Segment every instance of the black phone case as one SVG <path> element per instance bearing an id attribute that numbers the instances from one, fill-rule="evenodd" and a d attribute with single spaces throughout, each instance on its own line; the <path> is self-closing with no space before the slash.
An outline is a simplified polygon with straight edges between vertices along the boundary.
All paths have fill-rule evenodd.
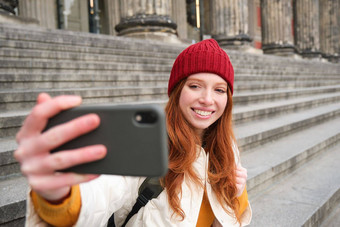
<path id="1" fill-rule="evenodd" d="M 100 126 L 92 132 L 81 136 L 59 147 L 51 152 L 55 152 L 68 150 L 96 144 L 104 144 L 107 148 L 107 154 L 104 159 L 88 163 L 75 166 L 61 171 L 66 172 L 70 172 L 100 174 L 109 174 L 133 176 L 164 176 L 168 169 L 168 160 L 167 135 L 165 121 L 165 115 L 163 109 L 157 105 L 95 105 L 91 106 L 82 106 L 64 111 L 49 120 L 46 130 L 54 126 L 68 121 L 80 116 L 90 113 L 97 113 L 101 120 Z"/>

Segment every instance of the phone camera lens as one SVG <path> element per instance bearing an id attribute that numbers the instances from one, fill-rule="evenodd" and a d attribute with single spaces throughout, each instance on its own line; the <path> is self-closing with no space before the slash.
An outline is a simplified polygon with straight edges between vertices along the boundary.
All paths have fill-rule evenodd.
<path id="1" fill-rule="evenodd" d="M 141 115 L 139 114 L 137 114 L 135 118 L 138 123 L 139 121 L 139 124 L 142 120 L 143 119 Z"/>
<path id="2" fill-rule="evenodd" d="M 135 118 L 135 119 L 137 123 L 146 124 L 152 124 L 156 122 L 157 120 L 157 116 L 154 112 L 150 111 L 142 111 L 144 112 L 140 112 L 136 113 Z"/>

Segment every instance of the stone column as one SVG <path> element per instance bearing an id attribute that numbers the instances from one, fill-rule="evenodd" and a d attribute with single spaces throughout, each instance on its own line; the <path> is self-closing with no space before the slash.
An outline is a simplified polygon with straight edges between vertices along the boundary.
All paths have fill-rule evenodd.
<path id="1" fill-rule="evenodd" d="M 294 29 L 294 35 L 295 43 L 297 50 L 303 57 L 312 58 L 317 58 L 321 57 L 319 35 L 320 37 L 319 26 L 319 0 L 294 0 L 294 20 L 295 24 Z"/>
<path id="2" fill-rule="evenodd" d="M 54 0 L 20 0 L 19 3 L 19 15 L 28 18 L 32 18 L 38 20 L 40 26 L 48 28 L 55 29 L 57 28 L 57 18 L 56 1 Z"/>
<path id="3" fill-rule="evenodd" d="M 292 29 L 293 12 L 292 7 L 291 0 L 261 0 L 261 10 L 262 32 L 262 46 L 263 52 L 267 54 L 286 55 L 292 55 L 295 50 Z"/>
<path id="4" fill-rule="evenodd" d="M 320 3 L 320 47 L 322 54 L 322 56 L 333 62 L 339 62 L 340 56 L 340 2 L 337 0 L 321 0 Z"/>
<path id="5" fill-rule="evenodd" d="M 14 10 L 18 5 L 18 0 L 0 0 L 0 12 L 5 12 L 3 13 L 15 15 L 15 11 Z"/>
<path id="6" fill-rule="evenodd" d="M 0 0 L 0 23 L 18 24 L 25 25 L 35 25 L 35 26 L 39 24 L 37 20 L 33 18 L 29 18 L 20 16 L 20 9 L 18 14 L 15 9 L 19 6 L 19 1 L 17 0 Z"/>
<path id="7" fill-rule="evenodd" d="M 123 36 L 139 38 L 146 39 L 151 39 L 162 40 L 168 42 L 179 42 L 177 36 L 176 30 L 177 26 L 175 22 L 170 18 L 171 12 L 171 0 L 120 0 L 120 23 L 115 27 L 118 35 Z"/>
<path id="8" fill-rule="evenodd" d="M 180 0 L 172 0 L 172 6 L 171 17 L 177 25 L 177 28 L 178 38 L 185 40 L 188 38 L 187 18 L 186 5 L 186 1 Z"/>
<path id="9" fill-rule="evenodd" d="M 104 7 L 106 17 L 105 20 L 102 20 L 103 23 L 106 23 L 106 26 L 105 26 L 107 30 L 104 32 L 105 34 L 116 35 L 116 33 L 115 26 L 119 23 L 120 19 L 119 0 L 105 0 L 104 3 L 105 9 Z"/>
<path id="10" fill-rule="evenodd" d="M 211 0 L 211 11 L 212 25 L 211 29 L 212 37 L 217 40 L 222 47 L 237 47 L 248 46 L 252 40 L 249 35 L 248 28 L 248 0 Z"/>

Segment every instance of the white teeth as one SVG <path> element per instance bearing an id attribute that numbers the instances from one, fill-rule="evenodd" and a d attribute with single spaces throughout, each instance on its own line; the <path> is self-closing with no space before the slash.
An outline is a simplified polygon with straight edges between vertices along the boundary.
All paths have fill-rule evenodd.
<path id="1" fill-rule="evenodd" d="M 212 112 L 208 111 L 194 110 L 196 113 L 203 116 L 207 116 L 212 114 Z"/>

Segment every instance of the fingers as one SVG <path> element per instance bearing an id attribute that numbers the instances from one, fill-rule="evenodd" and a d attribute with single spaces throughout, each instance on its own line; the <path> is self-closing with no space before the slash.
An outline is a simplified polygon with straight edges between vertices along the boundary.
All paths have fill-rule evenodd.
<path id="1" fill-rule="evenodd" d="M 64 169 L 76 165 L 97 160 L 103 158 L 106 154 L 106 148 L 102 145 L 95 145 L 67 151 L 63 151 L 50 154 L 51 150 L 79 136 L 89 132 L 98 127 L 100 123 L 99 117 L 94 114 L 90 114 L 82 116 L 60 125 L 54 127 L 44 132 L 42 132 L 50 118 L 64 110 L 80 105 L 82 100 L 80 96 L 59 96 L 52 99 L 47 93 L 42 93 L 38 96 L 36 105 L 26 119 L 17 135 L 18 148 L 14 153 L 14 157 L 20 162 L 22 172 L 27 178 L 32 189 L 48 200 L 57 200 L 62 198 L 69 193 L 71 186 L 94 179 L 98 175 L 84 175 L 72 173 L 59 173 L 54 171 Z"/>
<path id="2" fill-rule="evenodd" d="M 247 179 L 247 169 L 245 169 L 245 168 L 241 166 L 237 166 L 236 171 L 236 177 L 239 178 L 243 178 Z"/>
<path id="3" fill-rule="evenodd" d="M 80 96 L 59 96 L 55 98 L 51 98 L 46 94 L 43 93 L 38 96 L 37 104 L 25 120 L 22 127 L 18 133 L 16 138 L 18 143 L 20 142 L 22 138 L 26 138 L 37 135 L 39 133 L 44 129 L 47 123 L 48 119 L 52 117 L 63 110 L 64 110 L 80 105 L 82 100 Z"/>
<path id="4" fill-rule="evenodd" d="M 239 165 L 236 170 L 236 179 L 237 195 L 238 197 L 242 195 L 242 191 L 243 192 L 246 185 L 247 177 L 247 169 L 246 169 Z"/>
<path id="5" fill-rule="evenodd" d="M 51 154 L 43 155 L 32 158 L 22 164 L 21 169 L 22 173 L 27 176 L 37 174 L 41 174 L 54 173 L 54 171 L 68 168 L 77 165 L 101 159 L 105 157 L 107 151 L 105 146 L 101 145 L 95 145 L 68 151 L 62 151 Z"/>
<path id="6" fill-rule="evenodd" d="M 51 99 L 51 97 L 46 93 L 40 93 L 37 98 L 37 104 L 40 104 Z"/>
<path id="7" fill-rule="evenodd" d="M 100 123 L 100 119 L 97 115 L 93 114 L 87 114 L 89 115 L 82 116 L 66 123 L 56 126 L 52 128 L 40 135 L 36 135 L 35 137 L 31 137 L 30 139 L 22 140 L 14 154 L 15 158 L 19 161 L 23 160 L 32 156 L 45 153 L 49 153 L 49 151 L 73 139 L 91 131 L 98 127 Z"/>

